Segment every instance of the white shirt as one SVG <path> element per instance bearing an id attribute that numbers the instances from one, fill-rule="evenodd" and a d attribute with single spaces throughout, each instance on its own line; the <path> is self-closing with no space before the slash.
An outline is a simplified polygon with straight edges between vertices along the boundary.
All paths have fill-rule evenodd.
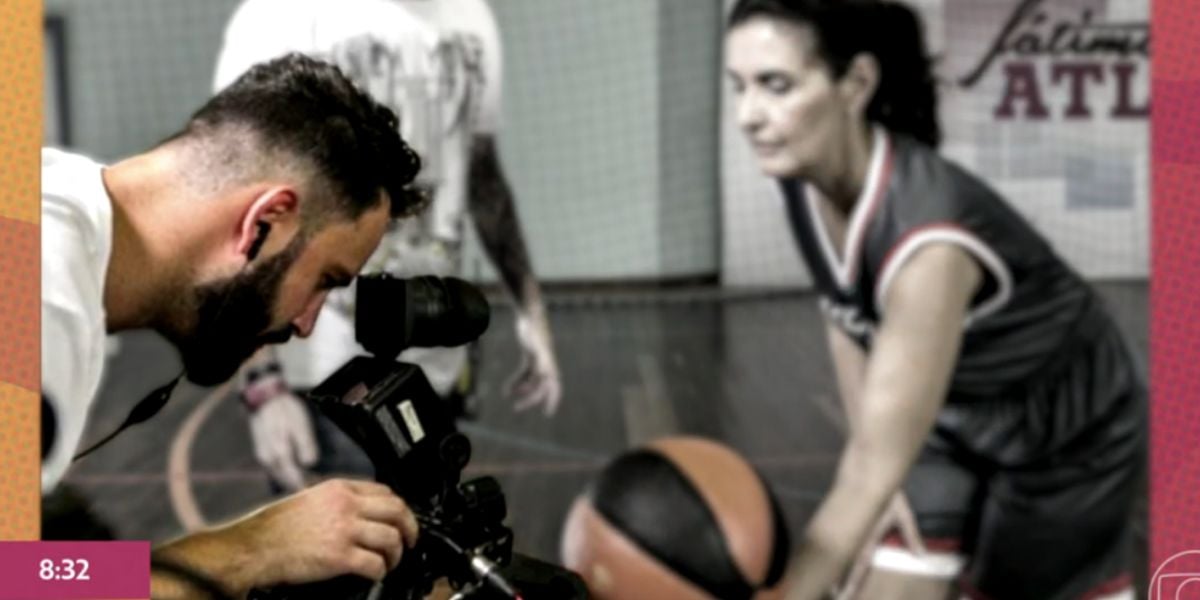
<path id="1" fill-rule="evenodd" d="M 363 272 L 386 270 L 397 276 L 456 274 L 460 268 L 457 250 L 463 238 L 470 146 L 474 134 L 494 132 L 498 128 L 501 68 L 500 37 L 491 11 L 485 0 L 243 0 L 228 23 L 215 74 L 214 89 L 222 89 L 255 64 L 296 51 L 337 64 L 350 79 L 399 115 L 402 136 L 422 158 L 423 168 L 417 180 L 435 189 L 431 208 L 391 230 Z M 310 338 L 295 340 L 278 349 L 288 381 L 295 387 L 313 387 L 349 358 L 364 352 L 353 339 L 352 289 L 332 292 Z M 436 390 L 443 394 L 452 386 L 466 359 L 465 348 L 453 349 L 411 349 L 400 358 L 420 364 Z"/>
<path id="2" fill-rule="evenodd" d="M 500 123 L 503 57 L 500 34 L 493 14 L 486 0 L 395 0 L 437 31 L 442 45 L 452 47 L 459 57 L 459 61 L 448 61 L 454 71 L 468 74 L 475 88 L 471 98 L 474 121 L 472 125 L 474 132 L 495 133 Z"/>
<path id="3" fill-rule="evenodd" d="M 437 154 L 438 185 L 429 217 L 433 236 L 456 243 L 462 240 L 463 215 L 466 209 L 467 177 L 472 139 L 477 134 L 495 134 L 500 123 L 502 76 L 502 51 L 499 33 L 492 11 L 485 0 L 397 0 L 399 4 L 413 12 L 439 33 L 438 66 L 442 83 L 439 88 L 443 109 L 441 130 L 437 135 L 441 150 Z"/>
<path id="4" fill-rule="evenodd" d="M 502 67 L 500 37 L 491 11 L 485 0 L 243 0 L 227 25 L 214 79 L 214 90 L 223 89 L 253 65 L 296 51 L 334 63 L 358 85 L 399 115 L 402 136 L 422 158 L 423 168 L 418 180 L 436 188 L 433 205 L 421 220 L 422 236 L 456 244 L 462 240 L 462 221 L 466 207 L 466 178 L 471 139 L 475 133 L 494 133 L 499 123 Z"/>
<path id="5" fill-rule="evenodd" d="M 41 249 L 42 253 L 41 337 L 42 392 L 54 410 L 57 428 L 53 445 L 42 465 L 42 493 L 52 490 L 67 469 L 79 443 L 87 417 L 99 391 L 106 355 L 106 328 L 103 301 L 104 284 L 112 249 L 112 207 L 101 177 L 102 165 L 82 156 L 51 149 L 42 149 Z"/>

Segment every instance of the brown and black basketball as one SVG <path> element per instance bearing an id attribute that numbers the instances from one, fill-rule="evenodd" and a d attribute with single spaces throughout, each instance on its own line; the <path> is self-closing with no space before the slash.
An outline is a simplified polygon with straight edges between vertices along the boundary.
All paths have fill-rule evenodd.
<path id="1" fill-rule="evenodd" d="M 622 454 L 610 462 L 573 506 L 565 523 L 562 547 L 563 563 L 583 576 L 594 599 L 606 599 L 761 600 L 782 597 L 781 581 L 790 553 L 790 540 L 778 502 L 755 469 L 731 449 L 712 441 L 688 437 L 665 438 Z"/>

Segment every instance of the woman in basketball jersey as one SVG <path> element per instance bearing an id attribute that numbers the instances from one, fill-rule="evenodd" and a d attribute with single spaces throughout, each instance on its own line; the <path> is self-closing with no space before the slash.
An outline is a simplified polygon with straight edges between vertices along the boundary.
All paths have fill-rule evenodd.
<path id="1" fill-rule="evenodd" d="M 820 294 L 839 385 L 852 424 L 833 486 L 810 522 L 795 565 L 792 598 L 819 598 L 844 579 L 863 547 L 876 544 L 904 498 L 911 504 L 926 548 L 914 554 L 879 543 L 861 597 L 907 590 L 908 597 L 1055 600 L 1130 598 L 1130 519 L 1145 458 L 1146 391 L 1140 372 L 1097 296 L 1032 227 L 985 183 L 938 155 L 937 95 L 918 17 L 903 5 L 879 0 L 740 0 L 732 11 L 726 39 L 726 68 L 736 96 L 736 117 L 766 174 L 780 179 L 799 246 Z"/>

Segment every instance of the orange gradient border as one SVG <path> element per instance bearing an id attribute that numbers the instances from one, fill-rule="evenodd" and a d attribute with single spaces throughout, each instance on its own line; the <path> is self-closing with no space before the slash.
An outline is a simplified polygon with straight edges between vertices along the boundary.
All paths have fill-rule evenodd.
<path id="1" fill-rule="evenodd" d="M 38 0 L 0 0 L 0 110 L 5 117 L 0 121 L 0 291 L 0 392 L 0 540 L 34 540 L 40 537 L 40 226 L 40 149 L 42 134 L 42 3 Z"/>

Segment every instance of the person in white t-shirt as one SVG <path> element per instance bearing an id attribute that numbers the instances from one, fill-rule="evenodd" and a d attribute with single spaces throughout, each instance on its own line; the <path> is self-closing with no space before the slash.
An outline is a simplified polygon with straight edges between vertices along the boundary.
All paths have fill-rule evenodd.
<path id="1" fill-rule="evenodd" d="M 517 338 L 524 351 L 524 361 L 507 387 L 518 409 L 540 406 L 548 416 L 555 412 L 561 397 L 560 377 L 545 310 L 523 238 L 513 197 L 497 155 L 501 86 L 501 52 L 499 31 L 486 0 L 243 0 L 227 24 L 213 87 L 220 89 L 249 66 L 286 52 L 299 51 L 335 63 L 357 84 L 400 116 L 401 132 L 422 158 L 423 168 L 417 181 L 432 193 L 433 203 L 424 215 L 393 228 L 367 266 L 368 271 L 385 270 L 397 276 L 458 275 L 462 270 L 460 253 L 468 214 L 517 308 Z M 247 407 L 257 458 L 281 487 L 296 490 L 304 486 L 303 468 L 313 466 L 319 456 L 309 414 L 292 390 L 311 389 L 363 349 L 355 342 L 352 289 L 332 295 L 310 339 L 294 341 L 261 358 L 246 372 L 241 395 Z M 420 366 L 435 389 L 458 412 L 464 412 L 471 380 L 467 346 L 452 348 L 412 348 L 399 358 Z M 337 454 L 356 455 L 353 445 L 339 442 L 341 436 L 317 414 L 322 470 L 342 470 L 356 463 L 369 466 L 362 457 L 329 458 Z"/>
<path id="2" fill-rule="evenodd" d="M 423 203 L 411 187 L 420 162 L 397 133 L 395 114 L 363 94 L 333 66 L 296 53 L 255 67 L 199 109 L 179 133 L 145 152 L 107 166 L 75 154 L 45 149 L 42 156 L 42 381 L 44 414 L 43 491 L 52 492 L 75 454 L 102 377 L 106 334 L 138 328 L 154 328 L 177 348 L 189 380 L 205 386 L 227 381 L 260 346 L 308 335 L 329 290 L 349 283 L 378 245 L 391 218 L 415 212 Z M 346 573 L 379 579 L 399 561 L 404 548 L 414 543 L 418 525 L 405 503 L 382 484 L 332 479 L 225 525 L 164 544 L 153 551 L 152 595 L 157 598 L 194 597 L 210 585 L 239 598 L 253 588 L 326 579 Z"/>

